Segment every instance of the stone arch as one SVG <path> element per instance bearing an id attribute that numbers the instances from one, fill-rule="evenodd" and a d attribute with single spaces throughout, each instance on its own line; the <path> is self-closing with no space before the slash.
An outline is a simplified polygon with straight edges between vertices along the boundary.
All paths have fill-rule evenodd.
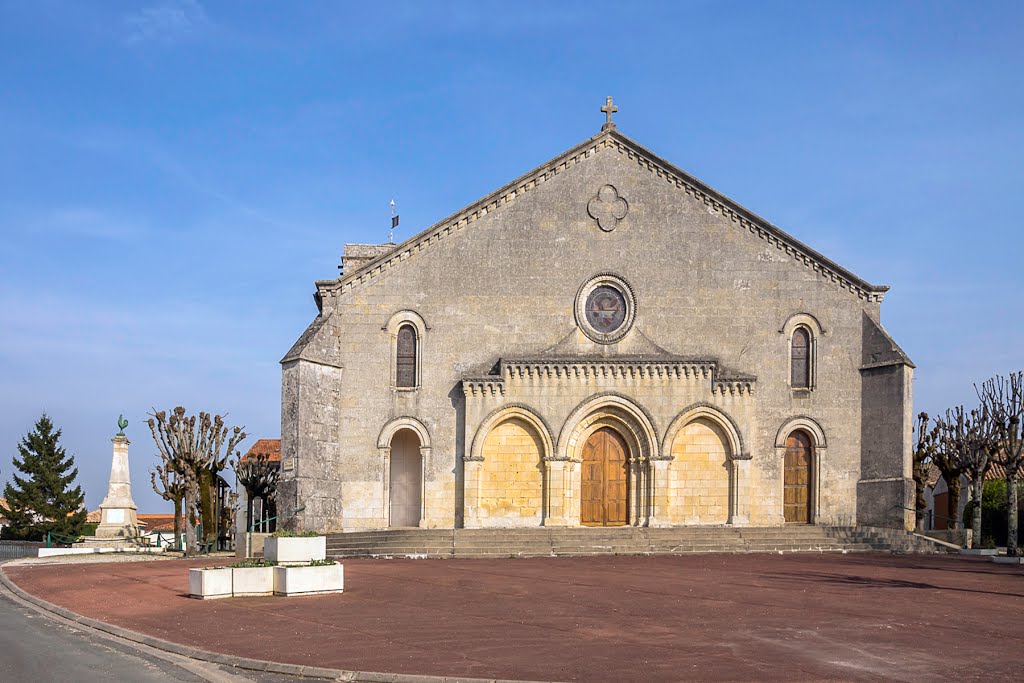
<path id="1" fill-rule="evenodd" d="M 422 339 L 428 328 L 423 318 L 416 311 L 405 309 L 397 312 L 392 315 L 382 329 L 389 332 L 392 335 L 397 335 L 398 330 L 402 324 L 412 324 L 417 333 L 417 337 Z"/>
<path id="2" fill-rule="evenodd" d="M 816 317 L 809 313 L 803 312 L 793 313 L 786 321 L 778 333 L 791 337 L 794 330 L 798 327 L 803 327 L 807 328 L 813 337 L 823 336 L 827 333 Z"/>
<path id="3" fill-rule="evenodd" d="M 518 404 L 510 404 L 498 408 L 488 414 L 481 423 L 474 436 L 470 452 L 470 460 L 484 460 L 483 445 L 488 435 L 493 428 L 510 419 L 519 419 L 531 425 L 536 432 L 543 446 L 542 458 L 546 461 L 554 456 L 553 440 L 551 431 L 546 422 L 536 411 L 526 405 Z"/>
<path id="4" fill-rule="evenodd" d="M 663 459 L 671 460 L 673 443 L 679 431 L 689 423 L 698 419 L 706 419 L 719 427 L 725 436 L 729 459 L 749 459 L 750 453 L 746 451 L 742 436 L 735 421 L 726 413 L 719 408 L 707 403 L 696 403 L 682 410 L 672 421 L 666 431 L 662 444 L 661 454 Z"/>
<path id="5" fill-rule="evenodd" d="M 405 392 L 417 390 L 422 384 L 423 363 L 422 359 L 427 327 L 422 317 L 413 310 L 402 310 L 393 314 L 382 328 L 387 334 L 390 358 L 390 383 L 393 390 Z M 398 369 L 399 363 L 398 352 L 399 332 L 404 327 L 411 327 L 414 331 L 414 355 L 412 375 L 409 383 L 400 383 Z"/>
<path id="6" fill-rule="evenodd" d="M 645 410 L 629 397 L 612 391 L 595 395 L 584 401 L 572 411 L 561 429 L 556 450 L 556 459 L 571 461 L 574 499 L 567 502 L 567 520 L 574 524 L 580 524 L 581 452 L 591 434 L 604 427 L 609 427 L 622 437 L 628 448 L 628 473 L 629 507 L 626 524 L 645 527 L 651 521 L 652 507 L 650 461 L 658 457 L 658 439 L 653 420 Z"/>
<path id="7" fill-rule="evenodd" d="M 720 525 L 733 522 L 736 518 L 736 496 L 738 485 L 735 469 L 737 462 L 732 456 L 729 436 L 721 421 L 714 419 L 706 412 L 697 412 L 684 422 L 669 441 L 671 461 L 667 463 L 666 473 L 669 493 L 667 521 L 675 524 L 698 525 Z"/>
<path id="8" fill-rule="evenodd" d="M 425 425 L 419 420 L 410 416 L 401 416 L 393 419 L 386 423 L 382 429 L 378 438 L 377 445 L 378 449 L 390 448 L 391 441 L 396 433 L 403 429 L 408 429 L 416 433 L 420 439 L 421 448 L 431 448 L 431 442 L 430 435 Z"/>
<path id="9" fill-rule="evenodd" d="M 813 391 L 817 383 L 817 355 L 818 340 L 826 333 L 817 319 L 809 313 L 799 312 L 790 316 L 779 331 L 784 336 L 786 348 L 787 382 L 792 389 L 797 390 Z M 796 347 L 795 341 L 797 335 L 806 340 L 806 345 L 800 353 L 799 366 L 794 358 L 794 354 Z M 802 368 L 799 372 L 799 380 L 794 380 L 798 368 Z"/>
<path id="10" fill-rule="evenodd" d="M 430 466 L 431 442 L 429 431 L 421 421 L 411 416 L 402 416 L 391 420 L 385 424 L 379 435 L 377 444 L 382 470 L 381 480 L 383 485 L 381 497 L 384 526 L 390 526 L 392 517 L 392 477 L 392 446 L 396 437 L 405 434 L 415 435 L 419 445 L 419 489 L 420 523 L 421 527 L 426 516 L 426 506 L 425 508 L 427 475 Z"/>
<path id="11" fill-rule="evenodd" d="M 474 453 L 472 462 L 477 471 L 478 496 L 475 516 L 479 525 L 484 527 L 539 526 L 543 524 L 545 512 L 546 462 L 550 446 L 550 437 L 542 422 L 530 411 L 515 407 L 507 407 L 485 422 L 478 431 L 473 445 Z"/>
<path id="12" fill-rule="evenodd" d="M 812 442 L 812 446 L 816 451 L 827 448 L 827 443 L 824 431 L 816 420 L 807 416 L 800 415 L 790 418 L 784 422 L 777 433 L 775 440 L 775 448 L 780 449 L 786 449 L 786 438 L 793 432 L 799 430 L 805 431 L 810 437 Z"/>
<path id="13" fill-rule="evenodd" d="M 575 450 L 593 432 L 603 426 L 612 426 L 625 438 L 632 451 L 633 459 L 649 460 L 657 455 L 657 436 L 653 421 L 647 412 L 629 397 L 613 392 L 608 392 L 593 396 L 581 403 L 572 411 L 562 427 L 558 440 L 556 453 L 558 458 L 577 461 Z"/>
<path id="14" fill-rule="evenodd" d="M 812 524 L 816 523 L 821 506 L 822 478 L 821 457 L 827 446 L 825 432 L 817 421 L 810 417 L 801 415 L 790 418 L 783 423 L 776 436 L 775 445 L 778 466 L 782 472 L 781 479 L 785 488 L 786 469 L 785 462 L 787 450 L 787 438 L 796 433 L 800 433 L 806 436 L 810 443 L 810 480 L 807 494 L 809 499 L 808 522 Z M 783 507 L 783 517 L 785 520 L 785 507 Z"/>

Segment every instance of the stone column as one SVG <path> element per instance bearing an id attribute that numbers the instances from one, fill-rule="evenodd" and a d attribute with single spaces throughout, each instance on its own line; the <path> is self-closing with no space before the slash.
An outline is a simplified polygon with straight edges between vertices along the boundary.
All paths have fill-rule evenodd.
<path id="1" fill-rule="evenodd" d="M 749 526 L 750 488 L 749 484 L 751 459 L 749 456 L 745 458 L 733 458 L 730 462 L 731 470 L 730 475 L 730 516 L 729 523 L 734 526 Z"/>
<path id="2" fill-rule="evenodd" d="M 390 467 L 391 447 L 379 448 L 383 469 L 382 479 L 383 483 L 382 500 L 383 509 L 382 514 L 382 527 L 390 527 Z"/>
<path id="3" fill-rule="evenodd" d="M 569 522 L 566 517 L 567 503 L 566 499 L 567 471 L 568 462 L 564 460 L 545 460 L 546 487 L 545 516 L 545 526 L 568 526 Z"/>
<path id="4" fill-rule="evenodd" d="M 464 456 L 464 528 L 480 528 L 479 511 L 479 500 L 480 482 L 483 464 L 483 458 L 475 458 L 471 456 Z"/>
<path id="5" fill-rule="evenodd" d="M 630 469 L 630 495 L 632 499 L 631 509 L 627 514 L 628 518 L 627 522 L 633 526 L 639 526 L 642 507 L 641 495 L 640 468 L 640 460 L 636 457 L 631 457 L 628 461 Z"/>
<path id="6" fill-rule="evenodd" d="M 581 509 L 581 489 L 575 485 L 581 481 L 581 461 L 569 459 L 565 461 L 563 498 L 565 526 L 580 527 Z"/>
<path id="7" fill-rule="evenodd" d="M 421 511 L 419 525 L 420 528 L 426 528 L 427 514 L 427 475 L 430 464 L 431 447 L 427 446 L 420 446 L 421 466 Z"/>
<path id="8" fill-rule="evenodd" d="M 137 508 L 132 498 L 129 470 L 128 455 L 129 441 L 122 433 L 112 438 L 113 452 L 111 470 L 107 494 L 100 506 L 101 512 L 101 521 L 96 531 L 96 538 L 138 537 L 139 533 L 137 518 Z"/>
<path id="9" fill-rule="evenodd" d="M 669 471 L 672 460 L 659 458 L 651 461 L 651 516 L 649 526 L 656 527 L 664 527 L 671 526 L 669 511 Z"/>

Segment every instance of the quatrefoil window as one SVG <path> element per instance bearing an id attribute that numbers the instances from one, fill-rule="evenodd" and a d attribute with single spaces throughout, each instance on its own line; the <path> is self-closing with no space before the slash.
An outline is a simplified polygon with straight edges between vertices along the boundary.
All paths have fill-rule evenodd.
<path id="1" fill-rule="evenodd" d="M 620 196 L 614 185 L 606 184 L 600 188 L 596 196 L 587 203 L 587 210 L 589 215 L 596 220 L 601 230 L 611 232 L 626 215 L 629 207 L 627 201 Z"/>

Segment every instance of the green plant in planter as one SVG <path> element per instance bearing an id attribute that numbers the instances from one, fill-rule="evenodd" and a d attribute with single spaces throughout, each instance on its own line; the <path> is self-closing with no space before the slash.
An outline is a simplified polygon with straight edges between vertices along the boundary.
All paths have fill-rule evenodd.
<path id="1" fill-rule="evenodd" d="M 230 568 L 250 568 L 271 567 L 276 566 L 276 562 L 269 561 L 262 558 L 249 558 L 229 565 Z"/>
<path id="2" fill-rule="evenodd" d="M 270 535 L 273 537 L 316 537 L 323 534 L 313 531 L 299 531 L 277 530 Z"/>
<path id="3" fill-rule="evenodd" d="M 336 564 L 336 561 L 332 559 L 326 559 L 322 560 L 311 560 L 308 566 L 330 566 Z"/>

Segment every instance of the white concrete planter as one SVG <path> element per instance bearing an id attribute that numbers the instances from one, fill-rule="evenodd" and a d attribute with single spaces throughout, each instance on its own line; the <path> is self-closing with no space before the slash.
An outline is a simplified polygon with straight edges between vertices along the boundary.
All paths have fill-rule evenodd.
<path id="1" fill-rule="evenodd" d="M 274 574 L 272 566 L 260 567 L 232 568 L 232 592 L 235 597 L 260 596 L 268 596 L 274 594 Z"/>
<path id="2" fill-rule="evenodd" d="M 191 568 L 189 572 L 189 593 L 191 597 L 205 599 L 226 598 L 232 596 L 232 568 Z"/>
<path id="3" fill-rule="evenodd" d="M 291 596 L 300 595 L 311 595 L 327 593 L 339 593 L 343 591 L 344 585 L 343 565 L 336 563 L 331 565 L 315 566 L 274 566 L 274 594 L 279 595 Z"/>
<path id="4" fill-rule="evenodd" d="M 263 548 L 264 558 L 269 561 L 279 564 L 304 564 L 317 560 L 324 560 L 326 556 L 326 536 L 306 537 L 280 537 L 270 536 L 265 539 Z"/>

